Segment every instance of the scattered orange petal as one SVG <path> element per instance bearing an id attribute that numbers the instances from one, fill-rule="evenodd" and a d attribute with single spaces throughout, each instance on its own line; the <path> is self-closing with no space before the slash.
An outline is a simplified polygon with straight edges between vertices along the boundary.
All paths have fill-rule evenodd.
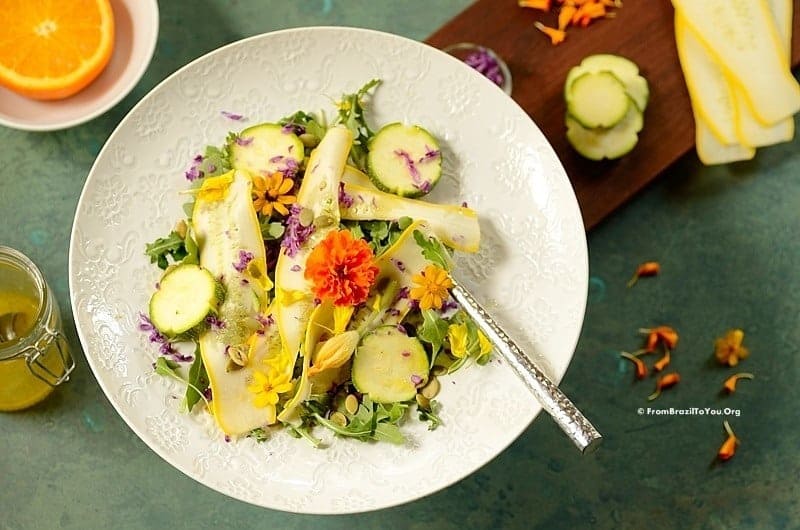
<path id="1" fill-rule="evenodd" d="M 534 25 L 538 29 L 550 38 L 553 45 L 556 45 L 564 41 L 566 37 L 566 33 L 564 31 L 554 28 L 546 26 L 540 22 L 536 21 Z"/>
<path id="2" fill-rule="evenodd" d="M 659 342 L 663 343 L 665 347 L 671 350 L 674 350 L 679 339 L 679 336 L 675 329 L 669 326 L 658 326 L 654 328 L 641 328 L 639 332 L 648 335 L 646 347 L 649 351 L 653 351 Z"/>
<path id="3" fill-rule="evenodd" d="M 620 356 L 633 362 L 635 366 L 635 374 L 637 379 L 641 379 L 645 378 L 647 374 L 647 370 L 646 366 L 643 361 L 634 355 L 627 352 L 621 352 Z"/>
<path id="4" fill-rule="evenodd" d="M 754 378 L 754 374 L 750 373 L 741 372 L 733 375 L 726 379 L 723 385 L 724 389 L 730 394 L 735 392 L 737 383 L 739 379 L 748 379 L 750 380 Z"/>
<path id="5" fill-rule="evenodd" d="M 640 264 L 636 270 L 633 276 L 629 281 L 627 285 L 629 287 L 634 286 L 640 277 L 646 277 L 658 275 L 660 272 L 660 263 L 652 261 Z M 572 23 L 575 24 L 580 21 L 580 17 L 577 18 L 573 17 Z"/>
<path id="6" fill-rule="evenodd" d="M 518 0 L 518 4 L 520 7 L 536 9 L 546 12 L 550 11 L 551 4 L 551 0 Z"/>
<path id="7" fill-rule="evenodd" d="M 676 372 L 671 372 L 673 373 L 666 374 L 660 377 L 657 381 L 656 386 L 656 391 L 647 398 L 649 402 L 659 397 L 662 391 L 671 387 L 675 385 L 680 382 L 680 375 Z"/>
<path id="8" fill-rule="evenodd" d="M 724 428 L 728 436 L 727 438 L 718 451 L 717 456 L 722 461 L 727 461 L 735 455 L 736 448 L 740 443 L 726 419 L 723 423 Z"/>
<path id="9" fill-rule="evenodd" d="M 667 349 L 661 359 L 654 363 L 653 367 L 655 371 L 660 372 L 669 365 L 670 361 L 670 351 Z"/>

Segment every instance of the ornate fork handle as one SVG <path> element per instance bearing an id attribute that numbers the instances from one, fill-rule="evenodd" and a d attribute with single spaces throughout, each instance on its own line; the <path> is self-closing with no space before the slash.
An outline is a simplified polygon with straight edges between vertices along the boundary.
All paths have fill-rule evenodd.
<path id="1" fill-rule="evenodd" d="M 514 342 L 467 290 L 455 280 L 451 293 L 496 348 L 501 355 L 553 419 L 583 453 L 592 452 L 600 443 L 603 437 L 588 420 L 567 397 L 536 365 Z"/>

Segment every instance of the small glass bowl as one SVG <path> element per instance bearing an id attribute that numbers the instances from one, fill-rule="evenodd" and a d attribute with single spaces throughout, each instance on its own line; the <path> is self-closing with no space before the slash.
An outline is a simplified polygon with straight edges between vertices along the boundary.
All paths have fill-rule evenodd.
<path id="1" fill-rule="evenodd" d="M 512 92 L 512 78 L 510 70 L 504 60 L 495 52 L 490 48 L 467 42 L 463 42 L 450 45 L 444 48 L 443 51 L 457 58 L 475 69 L 501 88 L 506 94 L 510 96 Z"/>

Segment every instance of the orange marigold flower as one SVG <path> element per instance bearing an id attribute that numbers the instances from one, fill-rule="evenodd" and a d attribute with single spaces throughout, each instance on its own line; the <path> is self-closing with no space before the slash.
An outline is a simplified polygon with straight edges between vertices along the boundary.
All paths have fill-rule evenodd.
<path id="1" fill-rule="evenodd" d="M 292 204 L 296 202 L 296 196 L 289 194 L 294 186 L 294 181 L 289 178 L 285 178 L 281 172 L 276 172 L 268 176 L 254 175 L 252 194 L 255 211 L 266 217 L 271 217 L 273 210 L 284 216 L 290 214 L 286 205 Z"/>
<path id="2" fill-rule="evenodd" d="M 348 230 L 333 230 L 310 252 L 306 263 L 305 278 L 312 283 L 312 291 L 319 300 L 331 300 L 336 306 L 354 306 L 365 301 L 379 271 L 375 264 L 373 251 L 364 240 L 354 238 Z"/>
<path id="3" fill-rule="evenodd" d="M 452 288 L 453 284 L 449 276 L 447 271 L 435 265 L 429 265 L 421 272 L 412 276 L 412 281 L 417 285 L 411 289 L 409 294 L 412 299 L 418 301 L 420 308 L 424 310 L 434 308 L 438 309 L 442 307 L 444 301 L 448 296 L 448 289 Z"/>

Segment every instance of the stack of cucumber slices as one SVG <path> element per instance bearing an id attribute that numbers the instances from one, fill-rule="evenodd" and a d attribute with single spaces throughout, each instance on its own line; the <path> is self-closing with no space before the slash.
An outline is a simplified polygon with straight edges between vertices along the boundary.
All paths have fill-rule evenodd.
<path id="1" fill-rule="evenodd" d="M 566 121 L 568 141 L 581 155 L 591 160 L 616 159 L 630 152 L 638 141 L 638 134 L 643 126 L 643 114 L 649 99 L 649 88 L 646 79 L 640 75 L 638 66 L 627 58 L 609 54 L 599 54 L 586 57 L 579 65 L 572 68 L 567 75 L 564 91 L 567 108 Z"/>

